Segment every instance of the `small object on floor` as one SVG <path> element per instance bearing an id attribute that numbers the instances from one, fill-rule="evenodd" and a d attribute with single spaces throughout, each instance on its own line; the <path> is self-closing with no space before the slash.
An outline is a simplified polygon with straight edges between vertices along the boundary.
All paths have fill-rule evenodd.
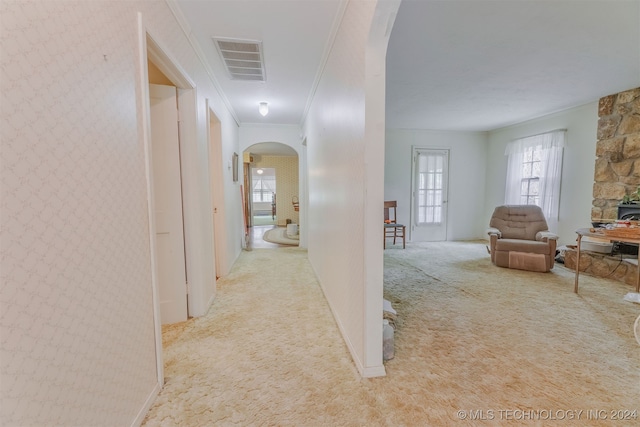
<path id="1" fill-rule="evenodd" d="M 383 319 L 383 359 L 384 361 L 388 360 L 393 359 L 395 355 L 394 352 L 394 330 L 387 319 Z"/>
<path id="2" fill-rule="evenodd" d="M 287 224 L 286 233 L 287 237 L 293 239 L 299 239 L 298 234 L 298 224 L 289 223 Z"/>
<path id="3" fill-rule="evenodd" d="M 557 247 L 555 259 L 556 262 L 564 264 L 565 260 L 565 255 L 567 250 L 570 249 L 568 246 L 564 245 Z"/>
<path id="4" fill-rule="evenodd" d="M 385 311 L 395 314 L 393 315 L 397 314 L 396 310 L 392 308 L 391 302 L 385 299 L 383 299 L 383 311 Z"/>
<path id="5" fill-rule="evenodd" d="M 394 329 L 394 332 L 397 328 L 396 326 L 397 314 L 396 310 L 392 308 L 390 301 L 383 299 L 383 319 L 388 321 L 389 325 Z"/>
<path id="6" fill-rule="evenodd" d="M 640 305 L 640 293 L 638 293 L 630 292 L 625 295 L 623 299 L 626 301 L 637 303 L 639 303 Z"/>

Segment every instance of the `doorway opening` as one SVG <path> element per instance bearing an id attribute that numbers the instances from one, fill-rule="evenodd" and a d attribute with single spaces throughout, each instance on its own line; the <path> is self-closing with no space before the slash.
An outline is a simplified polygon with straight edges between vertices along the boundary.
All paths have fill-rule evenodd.
<path id="1" fill-rule="evenodd" d="M 155 226 L 155 247 L 158 259 L 158 284 L 161 324 L 171 324 L 187 320 L 188 315 L 186 255 L 185 247 L 181 157 L 178 118 L 177 88 L 172 85 L 149 84 L 151 139 L 152 183 L 154 191 L 152 200 Z"/>
<path id="2" fill-rule="evenodd" d="M 276 169 L 268 167 L 251 167 L 251 182 L 252 222 L 253 226 L 272 225 L 277 225 L 277 206 Z"/>
<path id="3" fill-rule="evenodd" d="M 449 150 L 443 149 L 413 148 L 413 189 L 411 217 L 411 241 L 445 241 L 447 237 L 447 215 Z"/>
<path id="4" fill-rule="evenodd" d="M 300 196 L 299 163 L 298 152 L 290 146 L 279 142 L 260 142 L 249 146 L 243 150 L 244 174 L 244 202 L 247 225 L 247 247 L 254 248 L 274 248 L 291 245 L 300 246 L 300 211 L 299 202 Z"/>
<path id="5" fill-rule="evenodd" d="M 297 151 L 285 144 L 276 142 L 260 142 L 250 146 L 243 151 L 244 173 L 244 202 L 246 209 L 247 226 L 251 228 L 266 223 L 270 227 L 285 227 L 290 224 L 299 224 L 300 214 L 299 203 L 300 197 L 299 160 Z M 259 212 L 254 212 L 255 208 Z"/>
<path id="6" fill-rule="evenodd" d="M 162 336 L 162 325 L 180 321 L 204 311 L 200 288 L 203 283 L 208 281 L 207 275 L 196 257 L 202 238 L 198 232 L 196 221 L 199 214 L 194 159 L 197 159 L 197 103 L 195 85 L 178 64 L 154 39 L 147 29 L 141 13 L 138 13 L 138 78 L 141 112 L 141 140 L 144 150 L 144 165 L 147 184 L 151 286 L 156 353 L 157 389 L 161 388 L 164 381 L 164 370 Z M 196 287 L 198 292 L 189 292 L 189 287 Z"/>

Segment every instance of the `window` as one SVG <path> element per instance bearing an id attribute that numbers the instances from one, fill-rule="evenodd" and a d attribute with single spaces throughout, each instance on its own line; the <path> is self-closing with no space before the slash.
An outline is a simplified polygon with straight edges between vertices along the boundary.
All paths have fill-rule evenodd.
<path id="1" fill-rule="evenodd" d="M 275 168 L 252 168 L 252 180 L 253 188 L 252 194 L 253 202 L 273 202 L 273 195 L 276 190 L 276 185 Z"/>
<path id="2" fill-rule="evenodd" d="M 529 205 L 539 205 L 539 191 L 541 162 L 541 147 L 528 147 L 524 153 L 522 165 L 522 173 L 520 199 L 520 204 Z"/>
<path id="3" fill-rule="evenodd" d="M 524 204 L 531 204 L 541 206 L 550 228 L 555 228 L 558 219 L 563 149 L 565 145 L 565 130 L 560 130 L 515 140 L 507 145 L 505 153 L 508 157 L 507 179 L 505 194 L 505 203 L 517 205 Z"/>
<path id="4" fill-rule="evenodd" d="M 417 224 L 440 224 L 443 220 L 443 200 L 445 192 L 445 153 L 435 152 L 419 152 L 417 158 L 417 190 L 418 194 L 417 209 Z"/>

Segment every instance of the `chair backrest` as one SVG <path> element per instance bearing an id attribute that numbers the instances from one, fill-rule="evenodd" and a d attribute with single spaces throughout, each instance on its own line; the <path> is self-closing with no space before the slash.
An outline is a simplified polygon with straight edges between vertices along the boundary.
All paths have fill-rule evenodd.
<path id="1" fill-rule="evenodd" d="M 396 217 L 397 201 L 384 201 L 384 221 L 388 220 L 392 223 L 396 223 Z"/>
<path id="2" fill-rule="evenodd" d="M 535 205 L 506 205 L 496 207 L 490 221 L 490 226 L 499 229 L 503 238 L 512 239 L 535 240 L 536 234 L 540 231 L 548 231 L 548 226 L 543 213 L 540 207 Z"/>

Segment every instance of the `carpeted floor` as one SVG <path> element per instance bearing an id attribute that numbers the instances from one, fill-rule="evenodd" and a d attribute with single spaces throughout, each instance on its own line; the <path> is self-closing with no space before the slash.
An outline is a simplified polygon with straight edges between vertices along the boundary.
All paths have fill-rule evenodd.
<path id="1" fill-rule="evenodd" d="M 229 276 L 218 282 L 218 295 L 208 315 L 163 329 L 166 384 L 145 420 L 145 426 L 197 426 L 226 425 L 311 426 L 590 425 L 607 425 L 638 425 L 640 405 L 640 347 L 634 339 L 632 325 L 640 312 L 640 305 L 621 300 L 632 288 L 614 281 L 581 276 L 580 295 L 573 294 L 573 273 L 559 265 L 550 273 L 531 273 L 493 267 L 483 243 L 450 243 L 408 244 L 406 249 L 385 250 L 385 296 L 397 310 L 396 357 L 386 363 L 387 377 L 361 380 L 353 364 L 302 248 L 260 249 L 242 253 Z M 635 411 L 636 420 L 611 421 L 614 415 L 633 417 Z"/>

